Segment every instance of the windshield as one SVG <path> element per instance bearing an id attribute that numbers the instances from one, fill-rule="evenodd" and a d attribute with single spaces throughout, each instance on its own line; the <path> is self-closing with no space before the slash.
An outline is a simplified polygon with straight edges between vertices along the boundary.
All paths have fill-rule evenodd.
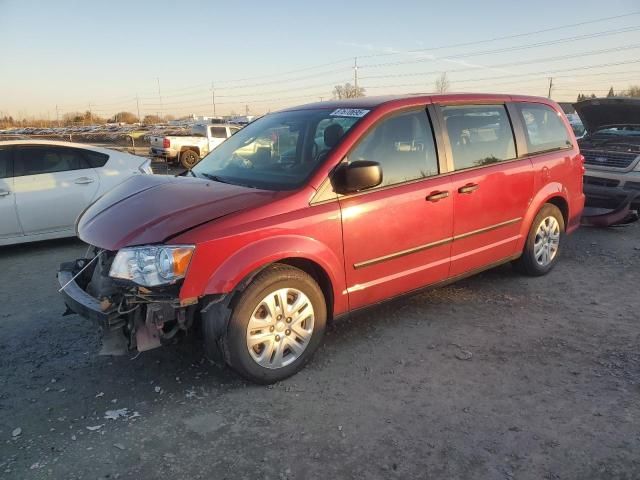
<path id="1" fill-rule="evenodd" d="M 323 161 L 344 135 L 368 111 L 358 110 L 358 116 L 352 115 L 348 109 L 315 109 L 283 112 L 266 115 L 245 127 L 209 153 L 192 171 L 197 176 L 201 176 L 224 182 L 271 190 L 289 190 L 299 187 Z"/>

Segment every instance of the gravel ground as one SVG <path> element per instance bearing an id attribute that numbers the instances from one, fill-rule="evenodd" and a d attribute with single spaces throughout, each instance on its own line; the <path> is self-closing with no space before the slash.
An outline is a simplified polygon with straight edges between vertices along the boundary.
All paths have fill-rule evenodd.
<path id="1" fill-rule="evenodd" d="M 96 357 L 100 337 L 90 323 L 76 315 L 62 317 L 63 306 L 56 292 L 54 273 L 59 262 L 83 255 L 85 247 L 75 239 L 0 249 L 0 270 L 4 276 L 0 296 L 0 478 L 136 478 L 262 478 L 580 479 L 640 479 L 640 223 L 624 228 L 601 230 L 583 229 L 567 240 L 560 265 L 545 278 L 525 278 L 505 266 L 447 287 L 388 304 L 330 326 L 325 343 L 308 367 L 295 377 L 271 387 L 253 386 L 205 362 L 198 340 L 129 357 Z"/>

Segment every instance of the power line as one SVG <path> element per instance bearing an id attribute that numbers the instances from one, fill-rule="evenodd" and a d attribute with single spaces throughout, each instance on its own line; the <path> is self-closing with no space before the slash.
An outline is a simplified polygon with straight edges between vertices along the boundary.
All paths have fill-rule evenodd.
<path id="1" fill-rule="evenodd" d="M 414 63 L 420 63 L 430 61 L 444 61 L 454 59 L 466 58 L 492 54 L 509 52 L 552 45 L 577 41 L 586 39 L 595 38 L 640 30 L 640 26 L 628 27 L 589 34 L 569 37 L 548 41 L 503 48 L 499 49 L 471 52 L 443 57 L 433 57 L 382 63 L 374 64 L 362 65 L 361 68 L 376 68 L 381 67 L 402 65 Z"/>
<path id="2" fill-rule="evenodd" d="M 517 38 L 524 37 L 587 25 L 640 15 L 640 11 L 633 11 L 627 13 L 613 16 L 598 18 L 580 22 L 561 25 L 543 29 L 496 37 L 469 42 L 457 43 L 407 51 L 389 52 L 365 55 L 360 56 L 360 58 L 370 58 L 384 56 L 415 53 L 470 46 Z M 353 57 L 348 57 L 316 65 L 280 72 L 273 74 L 252 76 L 240 78 L 221 80 L 215 83 L 223 83 L 243 82 L 251 80 L 287 76 L 293 73 L 298 73 L 349 62 Z M 200 84 L 173 89 L 165 89 L 165 94 L 170 93 L 184 92 L 190 90 L 206 88 L 210 85 L 207 83 Z M 267 84 L 282 83 L 281 81 L 245 85 L 233 85 L 225 88 L 248 88 Z M 315 77 L 324 73 L 319 72 L 311 76 Z M 131 102 L 136 100 L 132 97 Z M 305 76 L 304 79 L 309 78 L 309 76 Z M 140 97 L 141 101 L 145 97 Z"/>
<path id="3" fill-rule="evenodd" d="M 575 27 L 617 19 L 633 16 L 640 15 L 640 11 L 635 11 L 624 14 L 601 18 L 570 24 L 563 25 L 549 28 L 510 35 L 475 41 L 417 49 L 413 49 L 408 51 L 384 52 L 360 56 L 360 58 L 367 58 L 403 54 L 407 54 L 446 49 L 478 45 L 497 41 L 531 36 L 542 33 L 547 33 L 552 31 L 563 30 Z"/>
<path id="4" fill-rule="evenodd" d="M 549 70 L 533 73 L 529 72 L 520 74 L 515 74 L 460 80 L 452 80 L 455 84 L 476 83 L 491 80 L 519 77 L 530 77 L 537 74 L 542 78 L 544 78 L 550 74 L 560 73 L 572 71 L 578 71 L 587 69 L 600 68 L 640 63 L 640 60 L 631 60 L 633 61 L 616 62 L 593 65 L 589 65 L 562 69 Z M 367 86 L 363 88 L 370 88 L 368 89 L 379 88 L 387 88 L 408 87 L 423 86 L 424 82 L 417 83 L 375 86 Z M 554 78 L 565 78 L 574 76 L 576 75 L 558 76 L 554 75 Z M 613 74 L 609 71 L 600 73 L 604 74 Z M 587 75 L 596 75 L 596 73 L 588 73 Z M 504 82 L 501 84 L 508 84 L 514 82 Z M 434 71 L 429 74 L 439 73 Z"/>
<path id="5" fill-rule="evenodd" d="M 576 54 L 551 57 L 547 57 L 517 62 L 511 62 L 499 64 L 487 65 L 483 66 L 484 69 L 502 69 L 505 67 L 519 66 L 567 59 L 601 54 L 615 51 L 619 51 L 640 48 L 640 44 L 635 44 L 622 47 L 598 50 Z M 418 72 L 395 74 L 373 75 L 362 77 L 363 80 L 371 79 L 407 77 L 428 75 L 442 73 L 439 69 L 425 72 Z M 478 67 L 464 67 L 466 68 L 451 69 L 446 71 L 456 73 L 456 72 L 477 71 Z M 509 73 L 499 77 L 491 77 L 494 78 L 509 78 L 520 74 Z M 530 72 L 524 75 L 531 75 Z"/>

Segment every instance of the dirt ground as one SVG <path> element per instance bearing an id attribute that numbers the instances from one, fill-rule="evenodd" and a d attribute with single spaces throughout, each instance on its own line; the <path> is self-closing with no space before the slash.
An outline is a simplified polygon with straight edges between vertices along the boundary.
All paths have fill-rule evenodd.
<path id="1" fill-rule="evenodd" d="M 115 359 L 95 356 L 100 341 L 93 325 L 78 316 L 60 316 L 64 309 L 56 291 L 55 271 L 59 262 L 82 256 L 85 247 L 77 241 L 69 240 L 0 249 L 0 465 L 0 477 L 10 479 L 51 478 L 304 479 L 315 478 L 396 479 L 640 479 L 640 223 L 629 227 L 603 230 L 583 229 L 568 240 L 557 268 L 544 278 L 525 278 L 506 265 L 452 286 L 391 303 L 330 326 L 325 343 L 308 367 L 297 376 L 271 387 L 253 386 L 229 372 L 207 365 L 197 341 Z"/>

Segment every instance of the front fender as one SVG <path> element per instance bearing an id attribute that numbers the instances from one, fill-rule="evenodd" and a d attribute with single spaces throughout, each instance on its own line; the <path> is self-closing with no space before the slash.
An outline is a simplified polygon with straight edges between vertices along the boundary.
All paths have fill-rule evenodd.
<path id="1" fill-rule="evenodd" d="M 558 182 L 550 182 L 541 189 L 539 190 L 530 203 L 529 207 L 521 224 L 521 238 L 520 238 L 517 251 L 521 251 L 524 247 L 526 241 L 532 224 L 535 217 L 545 203 L 547 203 L 551 198 L 560 197 L 569 205 L 568 199 L 569 197 L 568 192 L 565 186 Z M 569 211 L 568 219 L 572 213 Z"/>
<path id="2" fill-rule="evenodd" d="M 343 270 L 343 265 L 339 257 L 327 246 L 315 239 L 297 235 L 284 235 L 260 239 L 241 248 L 221 263 L 214 271 L 206 282 L 204 289 L 198 296 L 231 292 L 247 277 L 251 274 L 270 264 L 286 258 L 300 258 L 312 261 L 325 271 L 331 283 L 334 300 L 334 311 L 346 311 L 346 289 Z"/>

